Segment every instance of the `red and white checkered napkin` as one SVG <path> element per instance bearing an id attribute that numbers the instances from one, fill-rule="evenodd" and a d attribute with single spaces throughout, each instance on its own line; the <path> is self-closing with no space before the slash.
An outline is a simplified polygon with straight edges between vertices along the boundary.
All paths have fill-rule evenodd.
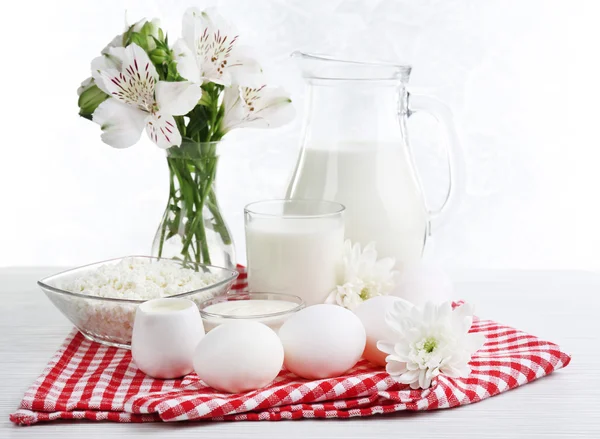
<path id="1" fill-rule="evenodd" d="M 554 344 L 489 320 L 475 320 L 470 332 L 483 332 L 487 338 L 486 345 L 471 359 L 472 373 L 467 379 L 455 379 L 439 376 L 428 390 L 411 390 L 408 386 L 397 383 L 381 368 L 374 367 L 364 360 L 341 377 L 312 381 L 303 380 L 283 370 L 272 384 L 262 389 L 242 394 L 226 394 L 218 392 L 205 385 L 194 373 L 177 380 L 158 380 L 146 376 L 132 364 L 130 351 L 104 346 L 87 340 L 76 330 L 69 336 L 41 375 L 26 393 L 18 410 L 10 416 L 12 422 L 25 425 L 58 419 L 82 419 L 133 422 L 203 420 L 271 420 L 313 418 L 345 418 L 408 410 L 428 410 L 453 407 L 477 402 L 527 383 L 568 365 L 571 358 Z"/>

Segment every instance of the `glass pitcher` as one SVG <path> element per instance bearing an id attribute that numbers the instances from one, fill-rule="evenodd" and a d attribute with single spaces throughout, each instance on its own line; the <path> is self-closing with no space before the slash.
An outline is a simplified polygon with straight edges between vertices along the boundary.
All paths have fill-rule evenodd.
<path id="1" fill-rule="evenodd" d="M 442 103 L 431 97 L 409 94 L 406 87 L 411 70 L 409 66 L 339 60 L 319 55 L 295 52 L 292 56 L 298 59 L 307 85 L 307 102 L 300 155 L 287 192 L 287 199 L 320 199 L 338 202 L 346 206 L 346 238 L 365 246 L 374 240 L 379 257 L 395 257 L 397 269 L 419 260 L 422 255 L 427 237 L 440 220 L 442 214 L 456 207 L 457 195 L 463 184 L 460 149 L 449 109 Z M 410 150 L 407 134 L 407 118 L 416 111 L 427 111 L 440 123 L 447 136 L 447 152 L 450 182 L 443 205 L 437 209 L 428 209 Z"/>

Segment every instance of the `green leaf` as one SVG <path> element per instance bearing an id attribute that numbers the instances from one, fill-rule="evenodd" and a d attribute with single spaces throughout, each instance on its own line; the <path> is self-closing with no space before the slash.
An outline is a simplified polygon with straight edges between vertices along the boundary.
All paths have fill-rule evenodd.
<path id="1" fill-rule="evenodd" d="M 213 102 L 211 94 L 209 92 L 203 91 L 200 101 L 197 103 L 200 105 L 208 107 L 212 106 L 212 102 Z"/>
<path id="2" fill-rule="evenodd" d="M 157 49 L 160 49 L 164 51 L 170 56 L 172 55 L 172 52 L 168 46 L 159 38 L 157 38 L 153 36 L 151 36 Z"/>
<path id="3" fill-rule="evenodd" d="M 203 138 L 204 132 L 208 130 L 208 123 L 209 119 L 208 108 L 202 105 L 198 105 L 188 114 L 189 122 L 186 128 L 186 136 L 190 138 L 194 138 L 201 134 Z"/>

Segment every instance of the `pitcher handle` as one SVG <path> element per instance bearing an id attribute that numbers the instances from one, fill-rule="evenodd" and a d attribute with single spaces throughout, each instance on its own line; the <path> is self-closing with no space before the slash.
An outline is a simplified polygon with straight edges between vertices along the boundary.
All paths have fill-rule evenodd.
<path id="1" fill-rule="evenodd" d="M 448 165 L 449 179 L 449 184 L 445 199 L 439 208 L 432 210 L 428 209 L 429 217 L 429 234 L 431 235 L 432 229 L 438 229 L 448 217 L 457 212 L 465 190 L 466 180 L 464 154 L 456 131 L 452 113 L 448 106 L 435 98 L 430 96 L 408 93 L 408 116 L 415 112 L 422 111 L 427 113 L 434 117 L 441 125 L 446 134 L 446 152 Z"/>

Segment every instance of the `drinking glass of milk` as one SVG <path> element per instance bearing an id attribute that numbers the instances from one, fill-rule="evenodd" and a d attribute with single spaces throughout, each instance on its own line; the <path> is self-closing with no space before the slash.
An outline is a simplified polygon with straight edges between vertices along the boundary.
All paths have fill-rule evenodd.
<path id="1" fill-rule="evenodd" d="M 281 293 L 297 295 L 303 299 L 307 306 L 324 302 L 329 293 L 335 288 L 342 273 L 342 267 L 344 236 L 344 206 L 338 203 L 329 201 L 297 199 L 293 200 L 273 200 L 251 203 L 245 207 L 245 224 L 249 291 Z"/>

